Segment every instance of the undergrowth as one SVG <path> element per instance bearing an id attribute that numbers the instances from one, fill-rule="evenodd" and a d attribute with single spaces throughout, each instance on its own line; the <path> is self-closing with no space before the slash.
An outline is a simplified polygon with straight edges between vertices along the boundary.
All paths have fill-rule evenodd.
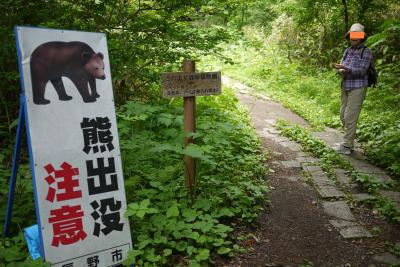
<path id="1" fill-rule="evenodd" d="M 267 188 L 264 181 L 266 170 L 262 163 L 264 159 L 259 150 L 260 143 L 249 123 L 246 113 L 237 104 L 232 92 L 228 91 L 220 97 L 198 98 L 197 109 L 197 131 L 193 135 L 196 144 L 183 149 L 182 145 L 183 135 L 182 100 L 175 100 L 167 104 L 150 105 L 132 101 L 122 107 L 118 115 L 127 191 L 128 201 L 128 210 L 126 214 L 131 220 L 134 249 L 130 252 L 126 263 L 133 262 L 138 266 L 183 265 L 195 266 L 202 262 L 206 262 L 212 259 L 212 254 L 229 255 L 240 249 L 230 237 L 233 223 L 252 221 L 261 207 Z M 198 160 L 198 167 L 196 197 L 192 199 L 188 195 L 183 185 L 183 169 L 182 158 L 184 153 L 190 155 Z"/>
<path id="2" fill-rule="evenodd" d="M 152 104 L 139 101 L 129 101 L 118 109 L 117 113 L 121 152 L 122 154 L 128 208 L 125 214 L 130 219 L 133 246 L 124 264 L 133 263 L 137 266 L 197 266 L 211 264 L 215 255 L 228 256 L 243 250 L 235 241 L 233 233 L 235 225 L 250 223 L 266 201 L 265 194 L 268 190 L 265 179 L 266 169 L 264 156 L 260 151 L 260 142 L 249 122 L 248 113 L 238 105 L 233 93 L 228 88 L 221 96 L 205 97 L 197 97 L 197 132 L 191 134 L 196 142 L 184 149 L 182 145 L 184 136 L 183 131 L 183 108 L 182 99 L 153 101 Z M 35 223 L 32 187 L 28 165 L 23 164 L 19 175 L 10 238 L 1 238 L 0 266 L 23 266 L 25 260 L 28 266 L 34 266 L 35 262 L 31 261 L 23 238 L 21 229 Z M 186 153 L 197 160 L 197 182 L 196 195 L 191 198 L 184 186 L 183 157 Z M 0 164 L 0 171 L 5 178 L 10 176 L 10 165 Z M 1 179 L 1 200 L 6 199 L 7 189 L 6 179 Z M 5 202 L 2 202 L 0 208 L 5 214 Z"/>

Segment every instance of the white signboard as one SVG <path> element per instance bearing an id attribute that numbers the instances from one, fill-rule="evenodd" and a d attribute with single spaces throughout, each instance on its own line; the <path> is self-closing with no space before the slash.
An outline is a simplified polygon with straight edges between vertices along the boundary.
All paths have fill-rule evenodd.
<path id="1" fill-rule="evenodd" d="M 28 137 L 34 183 L 36 211 L 42 239 L 42 252 L 46 260 L 54 266 L 117 266 L 126 258 L 128 250 L 132 248 L 129 222 L 123 215 L 127 206 L 126 202 L 110 70 L 106 34 L 27 27 L 16 27 L 18 54 L 28 130 Z"/>
<path id="2" fill-rule="evenodd" d="M 203 96 L 214 95 L 221 94 L 221 72 L 206 72 L 198 73 L 176 72 L 171 73 L 162 73 L 162 83 L 163 97 L 167 98 L 174 97 Z"/>

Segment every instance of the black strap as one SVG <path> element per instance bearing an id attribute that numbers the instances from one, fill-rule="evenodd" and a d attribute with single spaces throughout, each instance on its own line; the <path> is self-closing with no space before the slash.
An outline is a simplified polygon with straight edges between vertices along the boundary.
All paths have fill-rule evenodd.
<path id="1" fill-rule="evenodd" d="M 360 58 L 362 59 L 363 58 L 363 54 L 366 48 L 366 46 L 363 46 Z"/>
<path id="2" fill-rule="evenodd" d="M 348 52 L 350 48 L 347 48 L 345 51 L 345 56 L 344 54 L 343 63 L 346 59 L 348 54 Z"/>

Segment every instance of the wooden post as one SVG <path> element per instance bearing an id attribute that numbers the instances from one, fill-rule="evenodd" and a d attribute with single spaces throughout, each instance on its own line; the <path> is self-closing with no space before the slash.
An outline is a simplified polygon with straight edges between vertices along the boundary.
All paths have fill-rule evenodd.
<path id="1" fill-rule="evenodd" d="M 186 133 L 190 132 L 194 133 L 196 129 L 195 128 L 195 124 L 196 124 L 195 120 L 196 106 L 195 96 L 191 96 L 189 97 L 184 97 L 184 132 Z M 196 177 L 196 164 L 195 159 L 189 156 L 185 155 L 184 157 L 185 175 L 185 186 L 193 196 L 195 189 Z M 195 61 L 191 60 L 183 60 L 183 72 L 191 73 L 195 72 Z M 190 143 L 193 143 L 193 137 L 185 137 L 184 141 L 184 145 L 185 149 Z"/>

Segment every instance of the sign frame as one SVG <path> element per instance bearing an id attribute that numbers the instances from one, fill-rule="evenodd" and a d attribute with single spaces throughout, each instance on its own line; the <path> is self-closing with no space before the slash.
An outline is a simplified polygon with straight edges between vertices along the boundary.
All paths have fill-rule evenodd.
<path id="1" fill-rule="evenodd" d="M 18 30 L 22 28 L 28 28 L 59 31 L 66 32 L 75 32 L 82 33 L 81 31 L 77 31 L 36 27 L 20 26 L 15 26 L 14 30 L 16 37 L 16 43 L 21 90 L 20 97 L 20 109 L 19 113 L 17 131 L 12 163 L 12 173 L 10 181 L 6 216 L 3 233 L 5 237 L 8 233 L 11 217 L 19 162 L 19 157 L 23 134 L 24 134 L 24 127 L 26 127 L 26 133 L 32 179 L 33 185 L 35 209 L 36 217 L 39 228 L 39 251 L 45 261 L 48 258 L 45 251 L 42 232 L 43 226 L 41 221 L 39 200 L 40 198 L 37 189 L 38 184 L 35 169 L 37 166 L 33 149 L 31 132 L 28 109 L 24 72 L 22 64 L 22 53 L 20 45 L 20 38 Z M 120 209 L 121 219 L 124 222 L 125 226 L 124 234 L 129 233 L 129 242 L 121 245 L 127 245 L 129 246 L 128 250 L 132 249 L 131 237 L 129 220 L 123 216 L 123 214 L 127 206 L 123 178 L 121 156 L 119 149 L 119 143 L 118 132 L 116 124 L 116 115 L 115 112 L 106 116 L 114 116 L 111 121 L 115 124 L 113 129 L 117 130 L 113 132 L 114 138 L 114 142 L 117 143 L 117 148 L 116 152 L 118 152 L 116 165 L 120 170 L 121 177 L 118 180 L 123 182 L 119 184 L 120 189 L 118 192 L 123 192 L 123 198 L 119 201 L 117 203 L 122 201 L 122 208 Z M 111 101 L 114 103 L 114 97 L 111 85 Z M 105 40 L 105 45 L 107 56 L 108 57 L 107 41 Z M 109 78 L 111 84 L 111 72 L 109 69 Z M 97 33 L 96 34 L 101 35 L 105 38 L 105 34 Z M 93 251 L 89 254 L 97 253 L 99 251 Z M 52 261 L 52 265 L 58 263 Z M 114 109 L 114 105 L 112 105 L 112 111 Z M 85 184 L 81 182 L 81 187 Z M 88 212 L 86 216 L 91 216 Z M 81 257 L 83 257 L 85 253 L 82 253 Z"/>

